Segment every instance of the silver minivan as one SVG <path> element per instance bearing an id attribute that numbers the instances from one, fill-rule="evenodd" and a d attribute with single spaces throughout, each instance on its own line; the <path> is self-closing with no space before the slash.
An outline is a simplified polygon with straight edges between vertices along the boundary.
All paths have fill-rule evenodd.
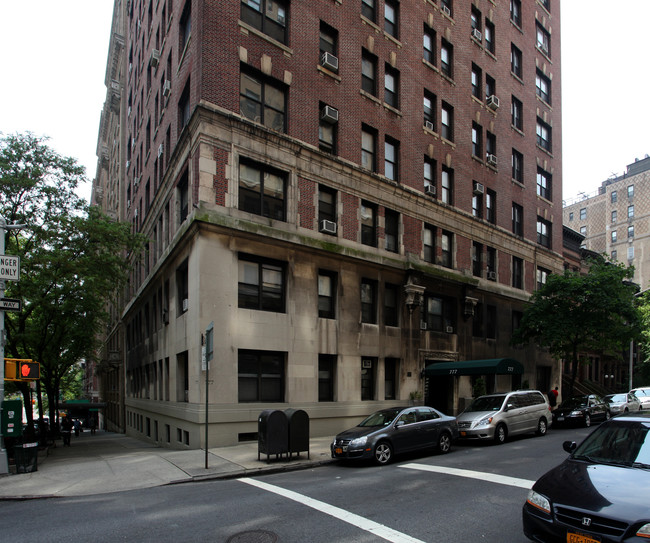
<path id="1" fill-rule="evenodd" d="M 511 392 L 486 395 L 477 398 L 457 417 L 460 439 L 493 440 L 499 444 L 505 442 L 508 436 L 534 432 L 541 436 L 545 435 L 551 420 L 551 409 L 546 398 L 541 392 L 534 390 L 521 390 Z"/>

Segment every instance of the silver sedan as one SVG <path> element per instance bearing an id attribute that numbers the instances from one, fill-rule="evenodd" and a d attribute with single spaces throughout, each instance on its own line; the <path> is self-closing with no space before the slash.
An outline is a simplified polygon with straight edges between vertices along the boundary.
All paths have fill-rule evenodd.
<path id="1" fill-rule="evenodd" d="M 608 404 L 612 415 L 617 415 L 622 413 L 637 412 L 642 408 L 639 399 L 634 394 L 628 393 L 621 393 L 619 394 L 611 394 L 604 397 L 604 401 Z"/>

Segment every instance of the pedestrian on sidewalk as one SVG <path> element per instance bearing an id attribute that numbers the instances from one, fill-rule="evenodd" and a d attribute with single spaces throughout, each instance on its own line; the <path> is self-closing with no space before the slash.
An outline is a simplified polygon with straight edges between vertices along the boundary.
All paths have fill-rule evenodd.
<path id="1" fill-rule="evenodd" d="M 79 420 L 78 419 L 74 419 L 73 424 L 75 436 L 78 437 L 81 431 L 81 424 Z"/>
<path id="2" fill-rule="evenodd" d="M 557 404 L 557 400 L 559 393 L 557 385 L 556 387 L 548 392 L 548 398 L 551 409 L 555 408 Z"/>
<path id="3" fill-rule="evenodd" d="M 91 435 L 95 435 L 96 433 L 96 420 L 94 416 L 91 416 L 90 419 L 90 427 Z"/>
<path id="4" fill-rule="evenodd" d="M 73 426 L 72 422 L 68 416 L 62 414 L 61 428 L 61 432 L 63 439 L 63 446 L 70 446 L 71 436 Z"/>

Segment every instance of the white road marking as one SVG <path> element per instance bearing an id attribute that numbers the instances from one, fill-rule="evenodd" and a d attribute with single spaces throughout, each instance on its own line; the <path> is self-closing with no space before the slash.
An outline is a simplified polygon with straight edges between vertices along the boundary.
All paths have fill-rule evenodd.
<path id="1" fill-rule="evenodd" d="M 467 470 L 449 467 L 436 466 L 413 463 L 400 465 L 399 467 L 403 468 L 444 474 L 462 477 L 477 479 L 484 481 L 505 485 L 518 487 L 528 489 L 532 488 L 535 481 L 494 474 L 490 473 Z"/>
<path id="2" fill-rule="evenodd" d="M 241 478 L 240 481 L 287 498 L 307 506 L 364 530 L 384 539 L 396 543 L 425 543 L 422 541 L 365 518 L 345 510 L 280 487 L 249 478 Z"/>

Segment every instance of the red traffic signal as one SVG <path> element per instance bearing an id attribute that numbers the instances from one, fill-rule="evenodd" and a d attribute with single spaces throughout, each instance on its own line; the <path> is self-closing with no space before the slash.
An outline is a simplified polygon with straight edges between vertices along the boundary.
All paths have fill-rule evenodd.
<path id="1" fill-rule="evenodd" d="M 40 379 L 40 365 L 38 362 L 30 361 L 19 361 L 19 372 L 18 379 L 25 380 L 36 380 Z"/>

